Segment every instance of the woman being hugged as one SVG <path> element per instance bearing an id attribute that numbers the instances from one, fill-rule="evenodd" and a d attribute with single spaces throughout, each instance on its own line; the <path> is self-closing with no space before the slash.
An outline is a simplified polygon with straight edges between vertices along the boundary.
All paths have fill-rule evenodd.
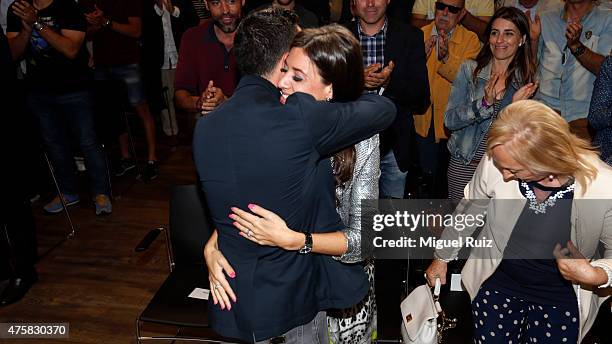
<path id="1" fill-rule="evenodd" d="M 479 238 L 488 238 L 495 244 L 481 250 L 472 251 L 461 273 L 463 285 L 471 296 L 475 343 L 579 343 L 592 325 L 598 312 L 599 307 L 612 292 L 612 211 L 612 169 L 599 159 L 597 153 L 588 142 L 571 133 L 567 122 L 552 109 L 536 101 L 526 100 L 507 106 L 490 128 L 486 154 L 474 176 L 465 189 L 465 205 L 471 201 L 488 200 L 487 218 Z M 448 261 L 457 257 L 459 249 L 449 248 L 435 251 L 436 258 L 425 272 L 431 285 L 437 277 L 445 284 Z M 441 235 L 444 240 L 470 235 L 474 228 L 461 233 L 447 227 Z M 468 205 L 465 212 L 473 212 Z M 598 251 L 601 243 L 603 251 Z"/>
<path id="2" fill-rule="evenodd" d="M 536 92 L 537 84 L 534 80 L 536 66 L 529 37 L 529 20 L 521 11 L 513 7 L 504 7 L 497 10 L 486 28 L 485 34 L 488 40 L 475 60 L 468 60 L 463 63 L 453 84 L 445 115 L 444 124 L 452 132 L 448 142 L 448 148 L 451 155 L 448 172 L 449 199 L 463 199 L 463 189 L 471 178 L 484 154 L 488 130 L 500 111 L 510 103 L 529 98 Z"/>
<path id="3" fill-rule="evenodd" d="M 323 233 L 316 228 L 312 237 L 312 252 L 329 255 L 344 263 L 358 263 L 363 265 L 370 281 L 370 289 L 365 299 L 350 309 L 336 310 L 328 318 L 330 340 L 334 343 L 369 344 L 376 329 L 376 305 L 374 295 L 374 263 L 367 260 L 369 252 L 362 252 L 361 237 L 361 199 L 378 199 L 378 179 L 380 174 L 379 135 L 374 136 L 347 148 L 320 162 L 332 165 L 335 183 L 337 210 L 346 228 L 343 232 Z M 338 25 L 328 25 L 320 28 L 306 29 L 296 35 L 283 70 L 285 74 L 279 84 L 281 91 L 281 102 L 295 92 L 309 93 L 317 100 L 347 102 L 355 100 L 363 93 L 364 81 L 363 62 L 359 43 L 347 29 Z M 304 234 L 297 229 L 293 230 L 287 227 L 285 221 L 275 214 L 256 205 L 249 205 L 251 213 L 232 207 L 234 224 L 244 238 L 262 245 L 274 246 L 293 251 L 300 248 L 292 243 L 304 241 Z M 211 285 L 222 285 L 225 278 L 223 270 L 233 279 L 235 273 L 216 246 L 216 238 L 214 234 L 205 249 L 205 258 L 209 268 Z M 216 288 L 211 295 L 223 307 L 229 306 L 229 298 L 234 299 L 232 289 Z"/>

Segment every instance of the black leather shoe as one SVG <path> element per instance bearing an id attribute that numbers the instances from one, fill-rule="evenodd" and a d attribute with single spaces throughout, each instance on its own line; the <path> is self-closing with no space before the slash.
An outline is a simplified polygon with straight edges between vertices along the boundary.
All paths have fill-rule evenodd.
<path id="1" fill-rule="evenodd" d="M 9 282 L 0 296 L 0 307 L 9 305 L 18 301 L 22 299 L 34 283 L 36 283 L 38 279 L 37 274 L 26 276 L 21 276 L 10 279 Z"/>

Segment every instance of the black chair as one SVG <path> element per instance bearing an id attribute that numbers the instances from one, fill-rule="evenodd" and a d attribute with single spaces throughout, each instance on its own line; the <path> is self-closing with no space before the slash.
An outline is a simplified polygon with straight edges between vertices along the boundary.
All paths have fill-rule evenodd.
<path id="1" fill-rule="evenodd" d="M 174 186 L 171 192 L 169 230 L 164 230 L 170 265 L 170 274 L 136 321 L 136 333 L 138 344 L 143 340 L 176 340 L 199 341 L 211 343 L 233 343 L 216 335 L 212 331 L 204 337 L 184 336 L 181 332 L 186 329 L 194 329 L 203 330 L 210 329 L 208 321 L 207 307 L 208 301 L 187 297 L 196 288 L 209 289 L 208 273 L 203 256 L 203 247 L 214 229 L 203 197 L 195 185 Z M 141 323 L 152 323 L 173 326 L 178 328 L 175 336 L 141 336 Z"/>

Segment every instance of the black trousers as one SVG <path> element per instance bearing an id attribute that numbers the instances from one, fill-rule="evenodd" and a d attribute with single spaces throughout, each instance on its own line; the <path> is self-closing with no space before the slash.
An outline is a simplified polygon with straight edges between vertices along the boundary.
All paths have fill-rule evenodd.
<path id="1" fill-rule="evenodd" d="M 38 257 L 37 249 L 36 230 L 35 223 L 30 203 L 28 199 L 24 197 L 17 199 L 8 197 L 10 203 L 3 207 L 2 221 L 0 227 L 0 275 L 1 279 L 27 274 L 32 272 Z"/>

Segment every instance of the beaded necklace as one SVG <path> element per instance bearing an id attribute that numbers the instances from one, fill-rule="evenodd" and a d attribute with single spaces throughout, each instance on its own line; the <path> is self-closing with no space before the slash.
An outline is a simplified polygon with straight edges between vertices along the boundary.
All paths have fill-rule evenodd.
<path id="1" fill-rule="evenodd" d="M 575 182 L 573 179 L 570 183 L 566 183 L 565 187 L 555 193 L 550 195 L 544 202 L 538 203 L 535 193 L 531 188 L 527 182 L 522 181 L 520 185 L 525 189 L 525 196 L 529 202 L 529 209 L 533 210 L 537 214 L 545 214 L 547 209 L 548 208 L 553 207 L 556 203 L 557 199 L 563 199 L 565 194 L 574 191 L 575 187 Z"/>

